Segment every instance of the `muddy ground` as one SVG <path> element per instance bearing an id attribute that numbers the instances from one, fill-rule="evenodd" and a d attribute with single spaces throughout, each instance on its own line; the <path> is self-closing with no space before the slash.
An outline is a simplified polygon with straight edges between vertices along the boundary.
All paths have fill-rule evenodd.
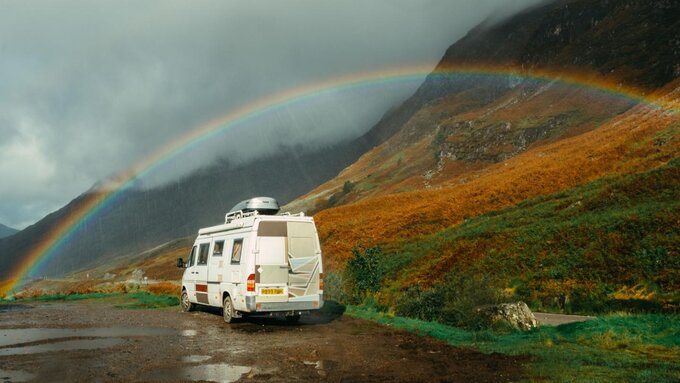
<path id="1" fill-rule="evenodd" d="M 303 317 L 299 324 L 291 325 L 277 319 L 250 318 L 234 324 L 224 324 L 219 311 L 204 310 L 182 314 L 178 308 L 155 310 L 116 309 L 112 303 L 90 302 L 4 305 L 0 307 L 0 381 L 199 381 L 279 382 L 298 381 L 359 382 L 369 381 L 386 382 L 505 382 L 521 380 L 526 358 L 483 353 L 452 347 L 439 341 L 342 315 L 342 307 L 338 306 L 326 313 Z"/>

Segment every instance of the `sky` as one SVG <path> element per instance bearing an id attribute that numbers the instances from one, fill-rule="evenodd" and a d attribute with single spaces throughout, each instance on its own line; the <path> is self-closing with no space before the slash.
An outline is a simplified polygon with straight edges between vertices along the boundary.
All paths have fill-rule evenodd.
<path id="1" fill-rule="evenodd" d="M 436 65 L 446 48 L 487 17 L 510 14 L 539 0 L 327 0 L 187 1 L 165 0 L 70 1 L 56 0 L 0 1 L 0 222 L 21 230 L 69 202 L 101 180 L 117 175 L 178 137 L 200 125 L 270 95 L 355 73 L 424 64 Z M 151 175 L 144 185 L 153 187 L 182 176 L 221 157 L 240 163 L 283 147 L 313 148 L 362 135 L 389 109 L 410 95 L 418 85 L 417 81 L 387 87 L 329 95 L 273 113 L 227 132 L 189 151 L 183 158 Z"/>

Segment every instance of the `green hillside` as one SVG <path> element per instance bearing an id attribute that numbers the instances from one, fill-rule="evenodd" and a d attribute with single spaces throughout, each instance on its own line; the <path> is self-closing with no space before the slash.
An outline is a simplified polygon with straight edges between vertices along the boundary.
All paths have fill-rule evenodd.
<path id="1" fill-rule="evenodd" d="M 562 309 L 567 312 L 594 313 L 620 310 L 635 311 L 677 311 L 680 282 L 680 259 L 678 255 L 680 230 L 680 157 L 651 171 L 624 176 L 606 177 L 582 186 L 544 197 L 527 200 L 513 207 L 468 219 L 463 223 L 432 235 L 354 253 L 344 272 L 344 291 L 340 291 L 339 275 L 330 275 L 331 293 L 353 303 L 370 302 L 403 315 L 452 324 L 460 324 L 466 321 L 464 310 L 478 304 L 501 299 L 523 299 L 535 309 L 550 310 Z M 351 287 L 361 284 L 365 293 Z"/>

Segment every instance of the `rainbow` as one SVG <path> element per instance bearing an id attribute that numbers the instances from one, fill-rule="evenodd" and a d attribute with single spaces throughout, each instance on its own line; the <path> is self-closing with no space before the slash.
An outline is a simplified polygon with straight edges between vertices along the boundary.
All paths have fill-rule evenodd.
<path id="1" fill-rule="evenodd" d="M 266 114 L 326 95 L 377 86 L 381 86 L 409 81 L 421 81 L 426 77 L 433 80 L 452 78 L 456 76 L 515 76 L 519 78 L 551 82 L 597 90 L 661 108 L 666 107 L 664 100 L 634 88 L 608 82 L 596 74 L 580 74 L 537 70 L 527 71 L 512 67 L 492 66 L 463 66 L 449 67 L 439 66 L 433 71 L 431 66 L 419 65 L 378 71 L 353 74 L 286 91 L 257 101 L 193 129 L 168 144 L 117 176 L 112 183 L 88 195 L 43 237 L 36 244 L 11 270 L 8 279 L 0 282 L 0 296 L 11 294 L 31 273 L 57 254 L 86 227 L 88 223 L 104 213 L 124 196 L 125 192 L 131 189 L 139 179 L 160 168 L 170 160 L 213 137 Z"/>

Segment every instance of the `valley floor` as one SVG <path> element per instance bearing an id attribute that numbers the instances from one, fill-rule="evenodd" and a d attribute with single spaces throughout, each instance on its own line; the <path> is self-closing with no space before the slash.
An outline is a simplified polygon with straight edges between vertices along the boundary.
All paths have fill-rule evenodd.
<path id="1" fill-rule="evenodd" d="M 375 381 L 404 382 L 408 381 L 449 382 L 466 382 L 470 381 L 503 382 L 523 380 L 528 357 L 488 353 L 453 347 L 441 341 L 355 318 L 342 315 L 342 306 L 332 306 L 324 313 L 302 318 L 301 324 L 291 325 L 277 319 L 251 319 L 228 325 L 223 322 L 219 312 L 204 310 L 183 314 L 176 308 L 135 310 L 115 308 L 123 297 L 102 300 L 59 303 L 19 303 L 0 305 L 0 379 L 7 381 L 188 381 L 318 381 L 341 382 Z"/>

